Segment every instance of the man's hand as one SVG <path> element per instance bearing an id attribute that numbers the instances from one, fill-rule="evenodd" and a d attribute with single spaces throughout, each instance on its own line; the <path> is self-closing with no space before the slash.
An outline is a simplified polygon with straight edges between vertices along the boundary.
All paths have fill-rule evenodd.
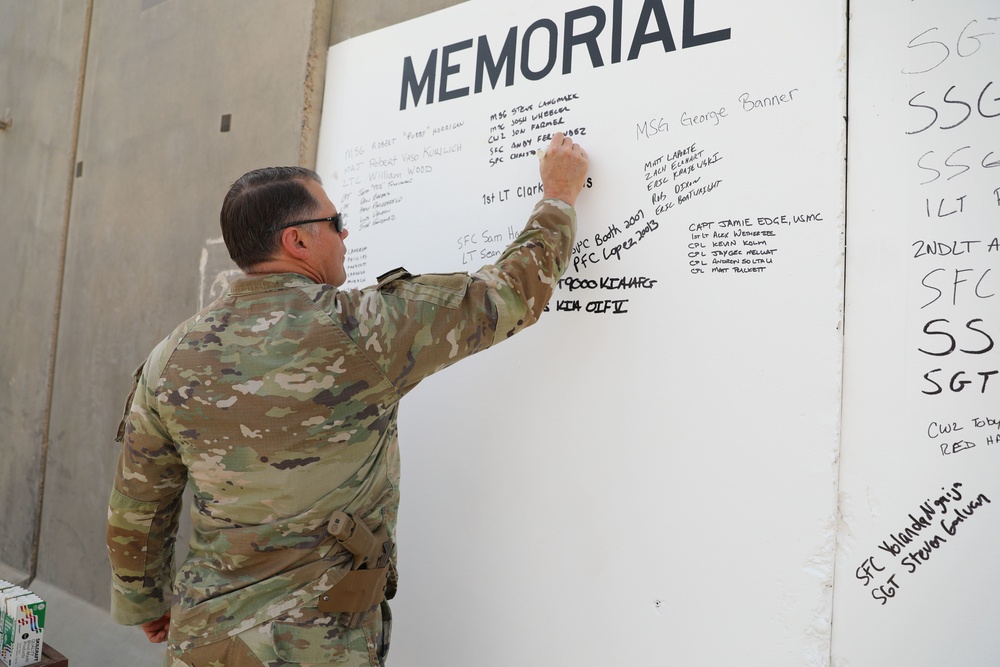
<path id="1" fill-rule="evenodd" d="M 543 185 L 543 193 L 545 198 L 559 199 L 572 206 L 585 184 L 588 165 L 588 158 L 584 149 L 560 132 L 555 134 L 542 156 L 540 163 L 540 174 Z"/>
<path id="2" fill-rule="evenodd" d="M 161 643 L 166 640 L 168 632 L 170 617 L 170 613 L 168 612 L 163 616 L 156 620 L 141 624 L 142 629 L 151 643 Z"/>

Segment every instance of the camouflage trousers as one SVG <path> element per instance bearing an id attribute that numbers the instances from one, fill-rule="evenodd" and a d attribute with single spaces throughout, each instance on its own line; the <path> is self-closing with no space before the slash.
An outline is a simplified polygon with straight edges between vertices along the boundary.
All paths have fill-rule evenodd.
<path id="1" fill-rule="evenodd" d="M 365 614 L 359 628 L 353 629 L 340 624 L 337 617 L 325 614 L 314 608 L 301 608 L 234 636 L 206 645 L 183 651 L 168 648 L 165 667 L 284 667 L 289 666 L 322 667 L 335 665 L 339 667 L 384 667 L 391 633 L 391 613 L 385 601 L 380 606 Z"/>

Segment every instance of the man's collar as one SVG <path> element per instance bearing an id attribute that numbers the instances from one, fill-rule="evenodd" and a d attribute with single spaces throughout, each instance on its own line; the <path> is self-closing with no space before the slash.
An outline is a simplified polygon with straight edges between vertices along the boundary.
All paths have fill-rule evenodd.
<path id="1" fill-rule="evenodd" d="M 234 281 L 229 288 L 229 293 L 235 295 L 245 294 L 257 292 L 278 290 L 287 288 L 308 286 L 317 284 L 313 279 L 303 275 L 289 272 L 287 273 L 272 273 L 247 275 Z"/>

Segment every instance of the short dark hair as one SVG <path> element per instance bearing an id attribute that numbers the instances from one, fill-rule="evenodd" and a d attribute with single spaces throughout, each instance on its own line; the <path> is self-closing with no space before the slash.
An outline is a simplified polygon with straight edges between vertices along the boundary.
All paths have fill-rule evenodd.
<path id="1" fill-rule="evenodd" d="M 299 217 L 306 217 L 318 208 L 318 204 L 305 186 L 307 178 L 321 184 L 321 179 L 314 171 L 301 167 L 270 167 L 247 172 L 233 184 L 226 195 L 220 213 L 220 221 L 224 241 L 233 261 L 244 271 L 256 265 L 273 258 L 278 249 L 279 234 L 272 231 L 275 227 Z"/>

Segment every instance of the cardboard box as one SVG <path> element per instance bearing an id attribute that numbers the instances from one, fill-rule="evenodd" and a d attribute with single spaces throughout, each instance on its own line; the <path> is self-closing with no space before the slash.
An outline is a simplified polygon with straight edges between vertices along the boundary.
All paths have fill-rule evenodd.
<path id="1" fill-rule="evenodd" d="M 4 614 L 2 628 L 2 647 L 0 647 L 0 658 L 7 667 L 23 667 L 40 662 L 43 658 L 43 634 L 45 621 L 46 603 L 38 596 L 30 592 L 24 596 L 15 594 L 5 596 Z"/>
<path id="2" fill-rule="evenodd" d="M 0 590 L 0 661 L 4 656 L 4 648 L 6 645 L 4 640 L 5 636 L 4 632 L 7 606 L 7 600 L 17 597 L 31 594 L 31 592 L 19 586 L 12 585 Z"/>

